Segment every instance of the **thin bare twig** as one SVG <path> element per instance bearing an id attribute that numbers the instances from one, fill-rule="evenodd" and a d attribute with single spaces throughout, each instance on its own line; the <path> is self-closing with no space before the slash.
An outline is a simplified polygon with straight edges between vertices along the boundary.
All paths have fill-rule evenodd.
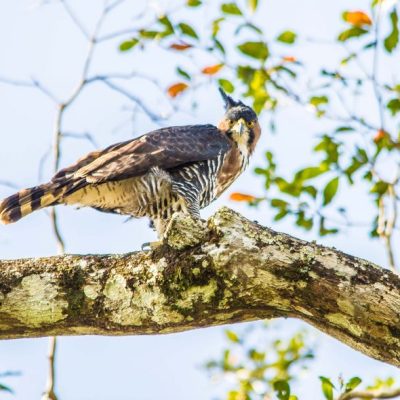
<path id="1" fill-rule="evenodd" d="M 18 190 L 18 186 L 11 182 L 10 181 L 0 180 L 0 186 L 2 186 L 9 187 L 9 188 Z"/>
<path id="2" fill-rule="evenodd" d="M 59 0 L 60 2 L 71 19 L 80 32 L 83 34 L 86 39 L 89 39 L 89 35 L 86 29 L 81 22 L 67 1 L 63 0 Z"/>
<path id="3" fill-rule="evenodd" d="M 379 46 L 380 26 L 381 18 L 382 2 L 378 2 L 376 9 L 376 13 L 374 27 L 375 43 L 373 58 L 373 64 L 371 77 L 376 100 L 377 100 L 380 122 L 380 129 L 385 130 L 385 116 L 383 99 L 382 94 L 380 90 L 379 83 Z"/>
<path id="4" fill-rule="evenodd" d="M 32 81 L 22 80 L 4 77 L 5 76 L 0 76 L 0 83 L 2 83 L 15 86 L 27 87 L 31 87 L 31 88 L 35 87 L 35 86 Z"/>
<path id="5" fill-rule="evenodd" d="M 29 80 L 19 80 L 10 78 L 2 77 L 0 75 L 0 83 L 20 87 L 24 87 L 37 89 L 53 101 L 53 102 L 58 103 L 59 101 L 55 95 L 41 82 L 38 80 L 34 78 L 28 81 Z"/>
<path id="6" fill-rule="evenodd" d="M 39 161 L 38 174 L 38 180 L 39 182 L 42 181 L 43 176 L 43 172 L 45 163 L 51 152 L 52 148 L 50 145 L 47 150 L 43 153 Z"/>
<path id="7" fill-rule="evenodd" d="M 391 204 L 391 213 L 387 213 L 387 210 L 385 204 L 385 196 L 381 196 L 378 203 L 378 225 L 377 232 L 380 237 L 384 243 L 389 265 L 391 269 L 395 271 L 397 269 L 394 254 L 392 241 L 393 231 L 395 227 L 397 219 L 397 198 L 394 186 L 393 184 L 389 184 L 387 192 L 387 197 Z"/>
<path id="8" fill-rule="evenodd" d="M 394 185 L 389 185 L 388 190 L 388 194 L 390 202 L 391 202 L 392 212 L 386 223 L 385 236 L 385 245 L 388 258 L 389 264 L 392 270 L 396 270 L 396 264 L 394 254 L 392 241 L 393 231 L 395 227 L 397 219 L 397 197 L 395 192 Z"/>
<path id="9" fill-rule="evenodd" d="M 115 84 L 111 81 L 108 79 L 98 79 L 102 82 L 107 86 L 114 91 L 119 93 L 126 97 L 130 100 L 138 105 L 152 121 L 158 123 L 163 120 L 167 118 L 156 114 L 141 101 L 141 99 L 134 95 L 129 92 L 123 88 Z"/>
<path id="10" fill-rule="evenodd" d="M 48 355 L 49 365 L 48 377 L 46 390 L 42 396 L 42 400 L 58 400 L 56 395 L 54 391 L 56 374 L 55 367 L 55 361 L 57 342 L 57 337 L 49 337 L 49 351 Z"/>
<path id="11" fill-rule="evenodd" d="M 48 357 L 49 363 L 49 373 L 45 392 L 41 400 L 57 400 L 57 397 L 55 393 L 55 359 L 57 338 L 54 336 L 49 338 L 49 353 Z M 56 118 L 53 147 L 54 157 L 54 172 L 56 172 L 60 163 L 61 145 L 61 126 L 64 106 L 60 104 Z M 65 254 L 65 243 L 63 238 L 61 235 L 59 227 L 56 209 L 53 207 L 50 212 L 51 223 L 54 235 L 56 239 L 58 254 Z"/>
<path id="12" fill-rule="evenodd" d="M 113 2 L 109 2 L 111 3 L 107 5 L 108 2 L 104 3 L 106 4 L 104 10 L 105 13 L 107 14 L 122 4 L 126 2 L 126 0 L 116 0 Z"/>
<path id="13" fill-rule="evenodd" d="M 86 140 L 95 148 L 99 148 L 99 146 L 96 141 L 92 135 L 86 132 L 87 133 L 79 133 L 67 132 L 63 132 L 62 135 L 63 138 L 69 138 L 81 140 Z"/>
<path id="14" fill-rule="evenodd" d="M 38 80 L 34 78 L 32 78 L 32 83 L 34 88 L 36 88 L 53 101 L 53 102 L 58 103 L 61 101 L 44 85 L 44 84 Z"/>

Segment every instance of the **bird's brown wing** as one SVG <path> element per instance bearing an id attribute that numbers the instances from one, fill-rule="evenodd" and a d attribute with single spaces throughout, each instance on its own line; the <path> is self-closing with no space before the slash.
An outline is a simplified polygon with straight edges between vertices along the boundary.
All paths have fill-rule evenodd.
<path id="1" fill-rule="evenodd" d="M 194 125 L 163 128 L 149 133 L 136 139 L 111 146 L 102 151 L 90 153 L 75 164 L 62 170 L 54 177 L 53 181 L 65 178 L 80 179 L 84 177 L 87 183 L 98 183 L 121 180 L 141 175 L 155 167 L 159 167 L 166 170 L 184 164 L 212 159 L 229 150 L 231 145 L 229 139 L 214 126 L 210 125 Z"/>
<path id="2" fill-rule="evenodd" d="M 75 163 L 57 172 L 52 179 L 53 182 L 56 182 L 68 178 L 72 177 L 75 172 L 99 158 L 106 154 L 111 152 L 119 148 L 124 146 L 133 141 L 131 140 L 123 142 L 121 142 L 110 146 L 104 149 L 91 152 L 82 157 Z"/>

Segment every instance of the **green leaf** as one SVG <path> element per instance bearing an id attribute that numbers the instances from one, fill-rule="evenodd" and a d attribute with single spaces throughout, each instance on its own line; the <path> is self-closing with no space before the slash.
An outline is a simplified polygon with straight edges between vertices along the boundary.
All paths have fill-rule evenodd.
<path id="1" fill-rule="evenodd" d="M 315 151 L 321 151 L 326 153 L 326 159 L 322 162 L 324 163 L 333 164 L 337 164 L 339 157 L 339 150 L 340 144 L 334 141 L 330 136 L 326 135 L 324 135 L 322 139 L 314 148 Z"/>
<path id="2" fill-rule="evenodd" d="M 229 349 L 225 349 L 223 353 L 223 357 L 222 364 L 223 370 L 227 371 L 231 369 L 230 356 L 230 351 Z"/>
<path id="3" fill-rule="evenodd" d="M 225 79 L 219 79 L 218 81 L 219 85 L 225 92 L 229 93 L 233 93 L 234 89 L 234 86 L 229 80 Z"/>
<path id="4" fill-rule="evenodd" d="M 373 41 L 363 46 L 363 50 L 367 50 L 376 48 L 376 47 L 378 43 L 376 40 Z"/>
<path id="5" fill-rule="evenodd" d="M 227 337 L 231 342 L 236 343 L 240 343 L 240 340 L 237 334 L 234 332 L 230 330 L 226 330 L 225 333 Z"/>
<path id="6" fill-rule="evenodd" d="M 203 3 L 199 0 L 187 0 L 187 5 L 190 7 L 196 7 L 201 5 Z"/>
<path id="7" fill-rule="evenodd" d="M 140 36 L 145 39 L 154 39 L 162 34 L 162 32 L 150 30 L 143 30 L 143 29 L 139 31 Z"/>
<path id="8" fill-rule="evenodd" d="M 335 234 L 339 231 L 338 230 L 337 228 L 333 228 L 329 229 L 325 227 L 325 218 L 321 216 L 319 226 L 319 232 L 320 236 L 325 236 L 331 234 Z"/>
<path id="9" fill-rule="evenodd" d="M 229 391 L 227 395 L 227 400 L 240 400 L 241 395 L 238 391 L 234 390 L 233 391 Z"/>
<path id="10" fill-rule="evenodd" d="M 309 99 L 309 103 L 315 106 L 316 107 L 321 106 L 319 105 L 327 104 L 329 100 L 327 96 L 314 96 Z"/>
<path id="11" fill-rule="evenodd" d="M 390 34 L 385 38 L 384 42 L 384 46 L 386 50 L 390 53 L 397 47 L 399 40 L 399 36 L 398 17 L 396 9 L 395 9 L 391 12 L 390 17 L 392 26 L 392 30 Z"/>
<path id="12" fill-rule="evenodd" d="M 214 36 L 213 41 L 216 49 L 218 49 L 224 56 L 225 54 L 225 49 L 221 42 L 217 39 Z"/>
<path id="13" fill-rule="evenodd" d="M 178 26 L 182 34 L 189 36 L 193 38 L 198 39 L 198 36 L 194 29 L 189 25 L 185 23 L 179 23 Z"/>
<path id="14" fill-rule="evenodd" d="M 352 38 L 359 37 L 369 32 L 367 30 L 360 27 L 355 26 L 340 33 L 339 37 L 338 35 L 338 40 L 342 42 L 344 42 Z"/>
<path id="15" fill-rule="evenodd" d="M 226 14 L 237 15 L 243 15 L 237 4 L 232 2 L 233 3 L 226 3 L 221 5 L 221 11 Z"/>
<path id="16" fill-rule="evenodd" d="M 325 166 L 320 165 L 322 166 L 314 167 L 310 167 L 299 170 L 296 174 L 294 179 L 297 180 L 302 180 L 302 181 L 314 178 L 326 172 L 329 169 Z"/>
<path id="17" fill-rule="evenodd" d="M 282 219 L 288 214 L 289 214 L 289 210 L 285 209 L 281 209 L 274 217 L 274 221 L 278 221 Z"/>
<path id="18" fill-rule="evenodd" d="M 132 39 L 131 39 L 121 43 L 119 47 L 120 51 L 127 51 L 131 49 L 136 46 L 139 42 L 139 40 L 135 38 L 134 38 Z"/>
<path id="19" fill-rule="evenodd" d="M 6 386 L 2 384 L 0 384 L 0 391 L 4 391 L 12 394 L 14 393 L 12 389 L 7 386 Z"/>
<path id="20" fill-rule="evenodd" d="M 335 133 L 343 132 L 354 131 L 354 128 L 349 126 L 343 126 L 339 127 L 335 129 Z"/>
<path id="21" fill-rule="evenodd" d="M 260 352 L 255 349 L 250 349 L 249 352 L 249 358 L 256 362 L 263 362 L 265 359 L 265 352 Z"/>
<path id="22" fill-rule="evenodd" d="M 368 155 L 365 150 L 361 148 L 357 148 L 356 154 L 352 156 L 351 162 L 348 167 L 344 171 L 348 178 L 351 184 L 352 183 L 353 185 L 353 180 L 352 178 L 353 174 L 366 164 L 367 164 L 369 160 Z"/>
<path id="23" fill-rule="evenodd" d="M 304 212 L 302 211 L 300 212 L 298 212 L 297 215 L 296 224 L 306 230 L 311 230 L 313 226 L 313 219 L 311 218 L 306 218 Z"/>
<path id="24" fill-rule="evenodd" d="M 269 50 L 267 44 L 264 42 L 250 42 L 250 41 L 242 44 L 238 46 L 238 49 L 244 54 L 250 57 L 261 60 L 265 61 L 268 58 L 269 54 Z"/>
<path id="25" fill-rule="evenodd" d="M 362 381 L 359 377 L 352 377 L 346 384 L 345 388 L 346 392 L 354 390 L 355 388 L 359 386 Z"/>
<path id="26" fill-rule="evenodd" d="M 165 28 L 164 32 L 162 32 L 162 36 L 164 37 L 174 33 L 174 28 L 171 22 L 168 17 L 164 15 L 165 16 L 160 17 L 158 21 L 159 21 L 159 23 L 163 25 Z"/>
<path id="27" fill-rule="evenodd" d="M 332 400 L 334 399 L 333 394 L 333 390 L 334 386 L 330 380 L 331 379 L 325 378 L 327 377 L 320 376 L 319 379 L 321 380 L 322 386 L 322 391 L 324 395 L 327 400 Z"/>
<path id="28" fill-rule="evenodd" d="M 395 98 L 395 99 L 390 100 L 387 105 L 387 107 L 390 111 L 393 116 L 400 112 L 400 99 Z"/>
<path id="29" fill-rule="evenodd" d="M 271 200 L 271 206 L 277 208 L 285 208 L 287 207 L 289 203 L 281 199 L 275 198 Z"/>
<path id="30" fill-rule="evenodd" d="M 325 187 L 323 193 L 323 204 L 324 206 L 330 203 L 337 192 L 339 184 L 339 177 L 334 177 Z"/>
<path id="31" fill-rule="evenodd" d="M 371 193 L 376 193 L 380 195 L 383 195 L 388 189 L 388 183 L 383 181 L 377 181 L 371 189 Z"/>
<path id="32" fill-rule="evenodd" d="M 276 68 L 278 71 L 282 71 L 287 73 L 290 77 L 295 78 L 296 78 L 297 75 L 296 72 L 295 72 L 289 68 L 282 65 Z"/>
<path id="33" fill-rule="evenodd" d="M 241 24 L 237 27 L 235 31 L 235 35 L 238 35 L 242 30 L 242 29 L 246 28 L 256 32 L 257 33 L 261 35 L 263 33 L 261 29 L 257 26 L 249 22 L 244 22 L 246 23 Z"/>
<path id="34" fill-rule="evenodd" d="M 352 60 L 357 58 L 357 54 L 355 53 L 351 53 L 350 55 L 342 59 L 340 62 L 341 65 L 345 65 L 349 63 Z"/>
<path id="35" fill-rule="evenodd" d="M 249 7 L 252 12 L 254 12 L 257 8 L 258 4 L 258 0 L 248 0 L 247 2 Z"/>
<path id="36" fill-rule="evenodd" d="M 295 32 L 291 31 L 288 30 L 281 33 L 277 38 L 278 41 L 288 44 L 292 44 L 296 41 L 297 35 Z"/>
<path id="37" fill-rule="evenodd" d="M 290 387 L 287 381 L 285 380 L 279 380 L 275 382 L 274 382 L 273 386 L 275 391 L 277 392 L 277 396 L 279 400 L 289 400 L 290 396 Z"/>
<path id="38" fill-rule="evenodd" d="M 218 33 L 220 29 L 221 22 L 225 21 L 225 18 L 223 17 L 219 18 L 218 18 L 212 21 L 212 36 L 215 37 Z"/>
<path id="39" fill-rule="evenodd" d="M 184 70 L 180 67 L 177 67 L 176 70 L 179 75 L 187 79 L 187 80 L 191 80 L 191 77 L 189 73 Z"/>
<path id="40" fill-rule="evenodd" d="M 288 194 L 294 197 L 299 197 L 301 193 L 301 183 L 299 184 L 295 181 L 292 183 L 287 182 L 286 180 L 280 177 L 276 177 L 275 179 L 275 183 L 278 187 L 281 192 Z"/>
<path id="41" fill-rule="evenodd" d="M 390 86 L 390 90 L 396 92 L 400 95 L 400 84 L 397 84 L 391 87 Z"/>
<path id="42" fill-rule="evenodd" d="M 309 194 L 311 197 L 315 199 L 317 196 L 317 189 L 313 186 L 309 185 L 307 186 L 303 186 L 302 191 Z"/>

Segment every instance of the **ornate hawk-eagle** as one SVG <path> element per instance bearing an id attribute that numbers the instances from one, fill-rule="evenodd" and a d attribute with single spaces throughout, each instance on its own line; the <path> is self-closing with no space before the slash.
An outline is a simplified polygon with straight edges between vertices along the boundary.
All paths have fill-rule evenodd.
<path id="1" fill-rule="evenodd" d="M 90 153 L 72 165 L 60 171 L 47 183 L 28 189 L 22 190 L 0 202 L 0 219 L 4 224 L 15 222 L 34 211 L 42 208 L 61 204 L 87 206 L 103 211 L 138 217 L 150 217 L 160 239 L 174 211 L 188 213 L 196 218 L 200 217 L 199 211 L 219 196 L 240 174 L 245 168 L 260 136 L 261 130 L 255 112 L 240 101 L 235 101 L 220 89 L 225 102 L 226 112 L 218 127 L 211 125 L 197 125 L 168 127 L 156 130 L 132 140 L 112 145 L 103 150 Z"/>

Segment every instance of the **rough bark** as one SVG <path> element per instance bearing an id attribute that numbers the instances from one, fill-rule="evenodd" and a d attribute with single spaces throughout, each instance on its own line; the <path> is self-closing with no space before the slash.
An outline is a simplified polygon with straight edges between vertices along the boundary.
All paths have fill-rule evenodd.
<path id="1" fill-rule="evenodd" d="M 0 261 L 0 338 L 18 338 L 27 337 L 93 334 L 114 335 L 169 333 L 202 327 L 274 317 L 291 317 L 300 318 L 355 349 L 380 360 L 400 367 L 400 276 L 366 261 L 314 243 L 309 243 L 263 227 L 224 207 L 205 223 L 194 222 L 189 217 L 172 219 L 164 244 L 152 251 L 138 252 L 122 255 L 69 255 L 45 258 Z"/>

